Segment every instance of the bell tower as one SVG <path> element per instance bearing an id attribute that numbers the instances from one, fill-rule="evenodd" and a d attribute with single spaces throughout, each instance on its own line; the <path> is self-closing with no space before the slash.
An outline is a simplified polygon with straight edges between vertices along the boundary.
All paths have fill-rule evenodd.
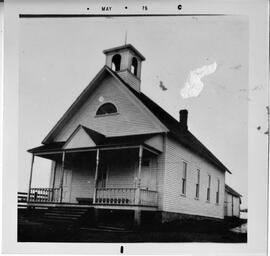
<path id="1" fill-rule="evenodd" d="M 137 91 L 140 91 L 141 75 L 141 69 L 142 63 L 145 59 L 143 55 L 133 46 L 131 44 L 127 44 L 122 46 L 112 48 L 102 51 L 106 56 L 106 65 L 114 71 L 128 84 Z"/>

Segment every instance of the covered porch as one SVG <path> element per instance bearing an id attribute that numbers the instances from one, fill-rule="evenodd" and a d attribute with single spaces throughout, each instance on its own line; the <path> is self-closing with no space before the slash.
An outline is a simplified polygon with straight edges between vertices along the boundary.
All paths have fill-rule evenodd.
<path id="1" fill-rule="evenodd" d="M 158 206 L 158 191 L 157 193 L 158 180 L 157 176 L 158 164 L 157 157 L 162 152 L 144 143 L 133 145 L 120 145 L 108 146 L 108 145 L 85 148 L 63 148 L 63 144 L 60 149 L 58 148 L 32 151 L 32 158 L 29 184 L 28 199 L 28 205 L 51 205 L 92 206 L 99 208 L 107 208 L 118 209 L 125 208 L 129 209 L 141 207 L 148 210 L 155 210 Z M 35 157 L 40 157 L 52 160 L 52 166 L 50 184 L 47 188 L 37 188 L 31 186 Z"/>

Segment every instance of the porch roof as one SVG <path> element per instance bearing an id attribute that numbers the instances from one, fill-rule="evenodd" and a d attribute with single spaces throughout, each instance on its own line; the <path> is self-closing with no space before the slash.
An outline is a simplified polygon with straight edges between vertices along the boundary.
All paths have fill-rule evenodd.
<path id="1" fill-rule="evenodd" d="M 98 143 L 95 147 L 91 147 L 88 149 L 93 148 L 101 148 L 123 146 L 128 146 L 139 145 L 144 144 L 145 141 L 157 135 L 157 133 L 154 133 L 150 134 L 143 134 L 126 136 L 112 137 L 105 137 L 104 135 L 104 139 Z M 62 151 L 64 150 L 63 146 L 64 146 L 66 142 L 65 141 L 63 142 L 55 142 L 39 146 L 28 150 L 28 152 L 36 154 L 39 153 L 49 152 Z"/>
<path id="2" fill-rule="evenodd" d="M 226 184 L 225 185 L 225 191 L 228 193 L 233 195 L 237 197 L 241 197 L 243 196 L 236 191 Z"/>

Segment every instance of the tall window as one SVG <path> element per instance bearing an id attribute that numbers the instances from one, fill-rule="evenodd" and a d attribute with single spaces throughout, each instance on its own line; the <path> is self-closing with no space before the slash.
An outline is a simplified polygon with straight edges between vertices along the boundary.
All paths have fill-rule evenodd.
<path id="1" fill-rule="evenodd" d="M 134 56 L 132 59 L 131 69 L 131 73 L 132 73 L 136 76 L 137 76 L 138 66 L 138 62 L 136 58 Z"/>
<path id="2" fill-rule="evenodd" d="M 207 194 L 207 201 L 210 201 L 210 191 L 211 181 L 211 177 L 212 176 L 208 175 L 208 181 Z"/>
<path id="3" fill-rule="evenodd" d="M 197 177 L 196 188 L 195 197 L 198 198 L 199 198 L 199 194 L 200 180 L 200 171 L 201 170 L 197 169 Z"/>
<path id="4" fill-rule="evenodd" d="M 181 192 L 184 196 L 186 193 L 186 185 L 187 169 L 187 163 L 185 162 L 183 162 L 183 166 L 182 181 L 182 188 Z"/>
<path id="5" fill-rule="evenodd" d="M 112 61 L 112 69 L 115 71 L 119 71 L 120 69 L 121 59 L 121 55 L 119 54 L 117 54 L 113 56 Z"/>
<path id="6" fill-rule="evenodd" d="M 96 115 L 103 115 L 108 114 L 117 113 L 117 109 L 114 104 L 110 103 L 106 103 L 102 105 L 98 108 L 98 109 L 96 113 Z"/>
<path id="7" fill-rule="evenodd" d="M 216 198 L 216 202 L 218 205 L 219 201 L 219 195 L 220 185 L 220 181 L 218 178 L 217 183 L 217 187 Z"/>

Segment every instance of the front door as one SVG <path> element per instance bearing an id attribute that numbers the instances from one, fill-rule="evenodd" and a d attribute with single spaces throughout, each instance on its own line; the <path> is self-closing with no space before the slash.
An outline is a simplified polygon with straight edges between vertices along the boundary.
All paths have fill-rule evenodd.
<path id="1" fill-rule="evenodd" d="M 157 163 L 155 159 L 147 158 L 145 160 L 144 158 L 142 162 L 141 177 L 141 188 L 147 189 L 150 190 L 156 190 L 156 177 Z"/>
<path id="2" fill-rule="evenodd" d="M 107 184 L 107 179 L 108 169 L 108 165 L 105 163 L 101 163 L 100 166 L 98 174 L 98 187 L 101 188 L 105 188 Z"/>
<path id="3" fill-rule="evenodd" d="M 63 195 L 62 195 L 63 197 L 62 202 L 70 203 L 71 191 L 72 174 L 72 170 L 68 169 L 66 169 L 64 170 L 63 185 Z"/>
<path id="4" fill-rule="evenodd" d="M 141 177 L 141 188 L 146 189 L 151 189 L 150 187 L 151 171 L 151 163 L 150 159 L 144 159 L 142 160 Z"/>

